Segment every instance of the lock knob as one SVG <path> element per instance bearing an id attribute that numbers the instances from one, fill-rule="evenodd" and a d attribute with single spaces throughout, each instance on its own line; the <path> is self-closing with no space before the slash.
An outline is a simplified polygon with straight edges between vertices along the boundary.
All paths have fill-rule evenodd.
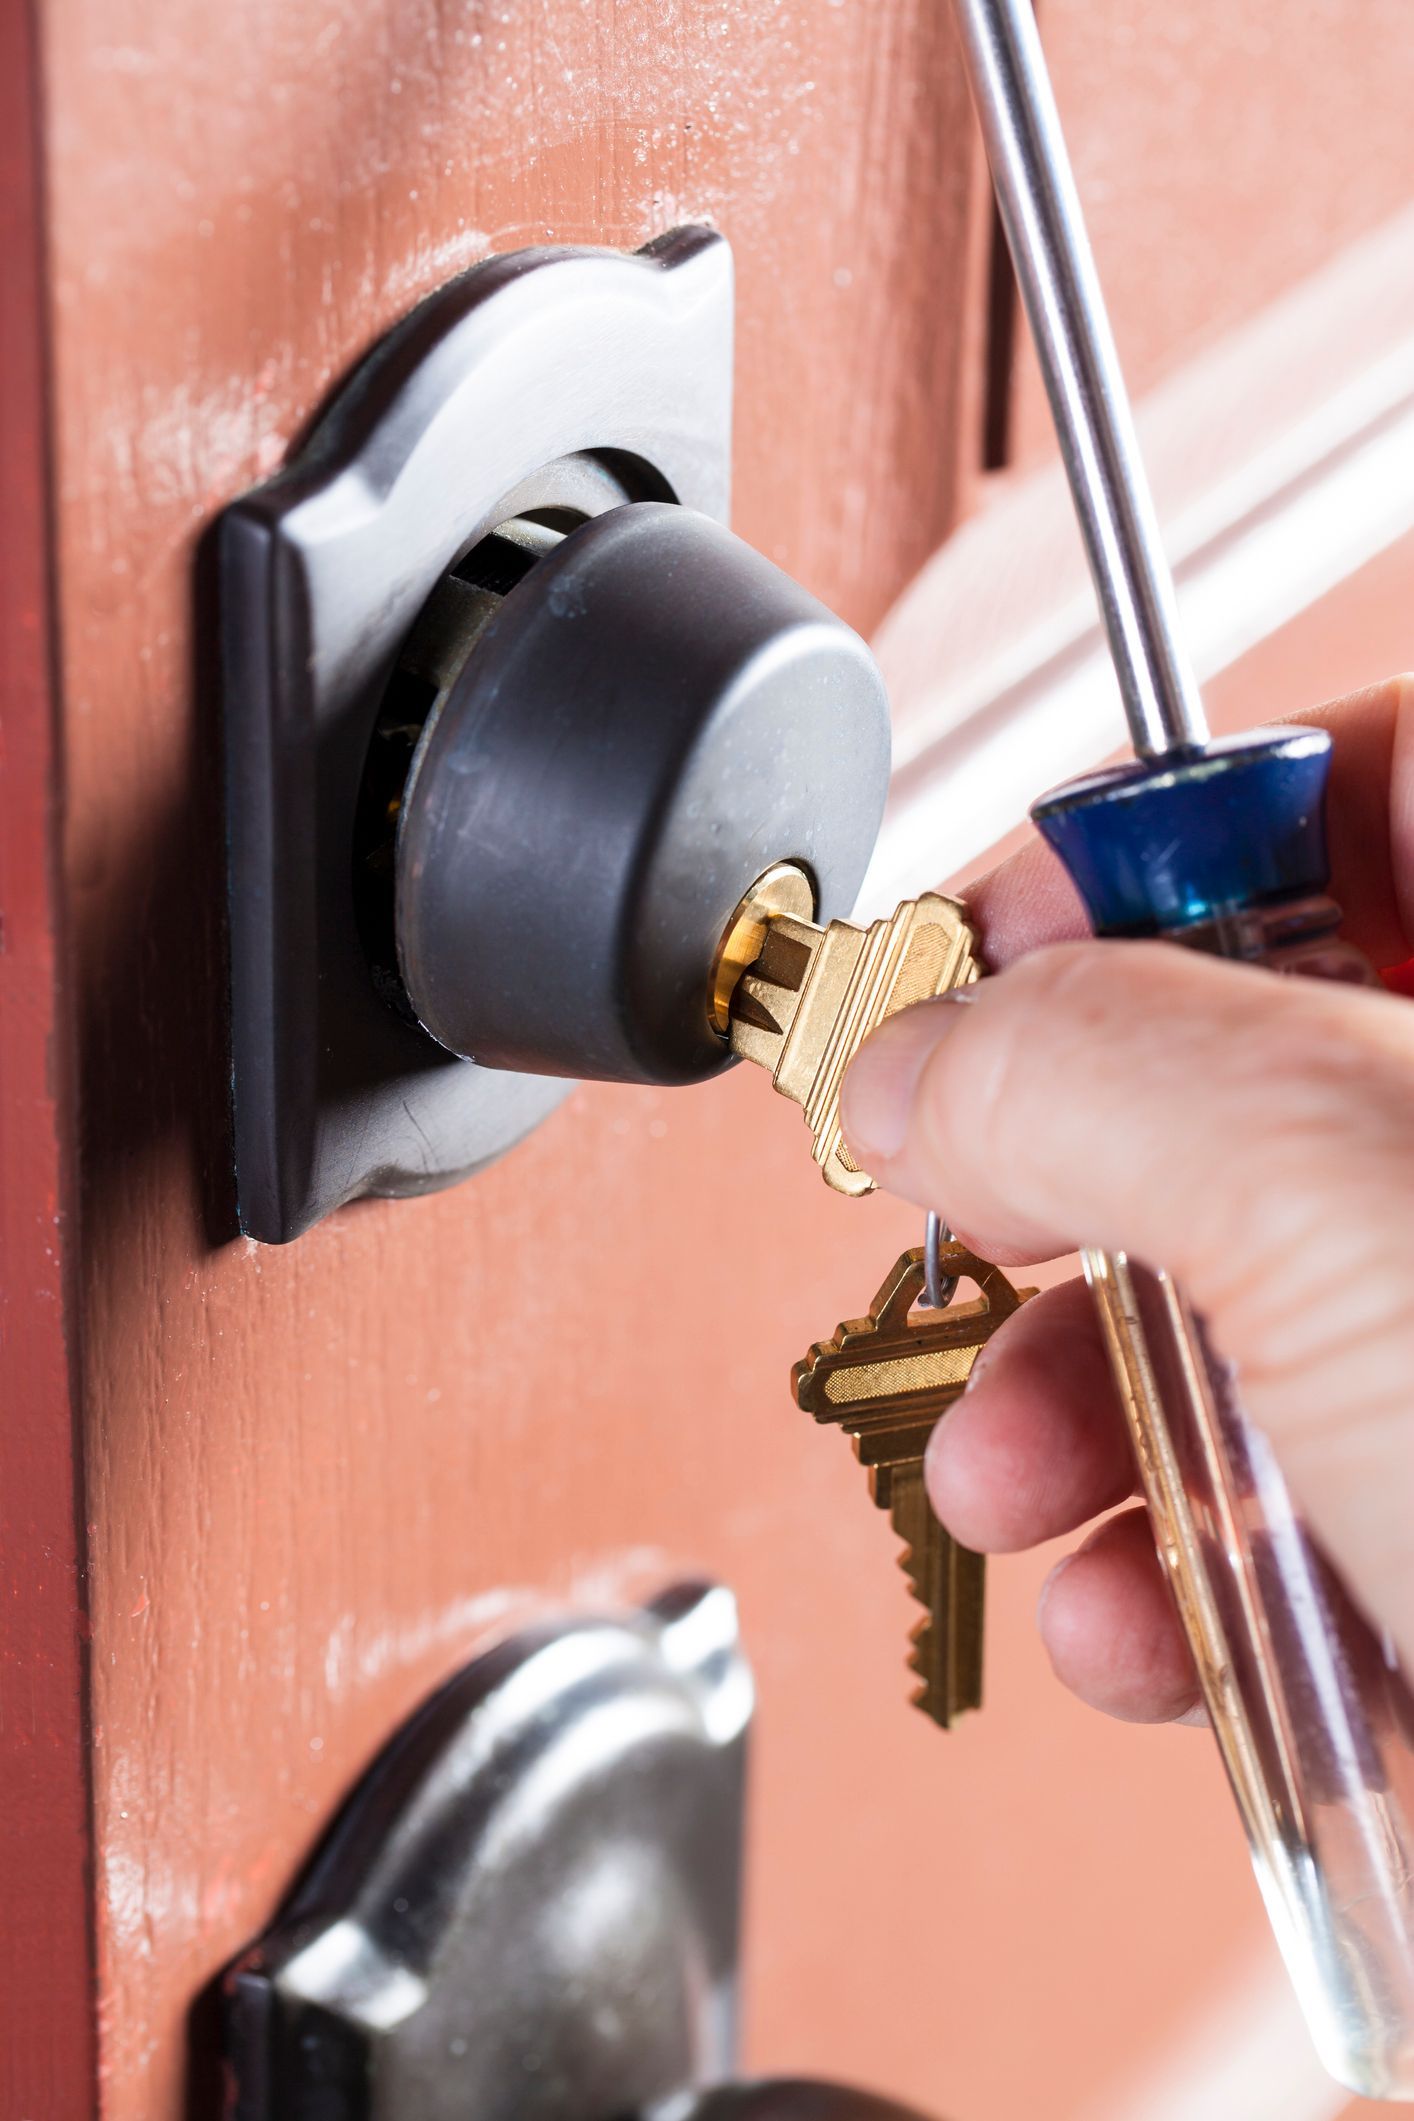
<path id="1" fill-rule="evenodd" d="M 817 922 L 849 912 L 873 847 L 885 800 L 889 755 L 887 699 L 875 660 L 857 634 L 759 553 L 712 519 L 673 504 L 646 502 L 616 507 L 561 536 L 539 525 L 516 530 L 520 557 L 489 586 L 468 563 L 465 625 L 443 625 L 427 682 L 439 688 L 419 734 L 397 816 L 392 904 L 399 978 L 413 1013 L 437 1042 L 486 1066 L 532 1073 L 660 1083 L 704 1080 L 731 1062 L 730 1048 L 713 1016 L 715 962 L 735 911 L 762 873 L 790 862 L 810 879 Z"/>

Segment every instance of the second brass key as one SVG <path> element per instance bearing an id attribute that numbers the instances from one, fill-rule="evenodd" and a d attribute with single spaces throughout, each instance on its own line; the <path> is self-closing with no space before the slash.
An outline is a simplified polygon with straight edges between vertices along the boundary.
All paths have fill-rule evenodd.
<path id="1" fill-rule="evenodd" d="M 924 1486 L 923 1461 L 932 1430 L 963 1391 L 981 1346 L 1034 1290 L 1017 1291 L 1001 1270 L 954 1243 L 942 1247 L 943 1272 L 974 1281 L 978 1299 L 919 1314 L 913 1312 L 924 1285 L 924 1252 L 909 1250 L 896 1262 L 865 1317 L 840 1324 L 831 1340 L 815 1344 L 792 1372 L 796 1403 L 819 1423 L 838 1426 L 851 1436 L 877 1506 L 887 1510 L 902 1545 L 900 1561 L 922 1614 L 912 1634 L 910 1663 L 920 1683 L 914 1702 L 943 1729 L 982 1700 L 984 1558 L 955 1543 L 933 1514 Z"/>

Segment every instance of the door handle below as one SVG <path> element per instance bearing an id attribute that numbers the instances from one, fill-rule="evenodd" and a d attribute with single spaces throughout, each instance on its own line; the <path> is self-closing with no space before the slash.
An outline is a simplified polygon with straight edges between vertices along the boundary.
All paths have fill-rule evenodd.
<path id="1" fill-rule="evenodd" d="M 359 1783 L 269 1930 L 233 1963 L 223 1980 L 231 2121 L 577 2121 L 922 2121 L 901 2106 L 843 2087 L 800 2081 L 734 2084 L 745 1749 L 754 1696 L 730 1590 L 699 1581 L 673 1587 L 644 1611 L 543 1623 L 499 1643 L 455 1675 L 397 1731 Z"/>

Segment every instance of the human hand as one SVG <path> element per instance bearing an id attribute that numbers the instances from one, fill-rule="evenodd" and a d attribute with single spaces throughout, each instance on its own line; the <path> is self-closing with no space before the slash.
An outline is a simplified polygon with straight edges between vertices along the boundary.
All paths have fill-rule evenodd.
<path id="1" fill-rule="evenodd" d="M 865 1044 L 846 1077 L 842 1109 L 850 1146 L 883 1186 L 942 1214 L 976 1252 L 1004 1264 L 1054 1257 L 1087 1243 L 1171 1268 L 1240 1375 L 1245 1409 L 1272 1442 L 1300 1508 L 1357 1600 L 1414 1663 L 1414 1009 L 1376 990 L 1272 975 L 1161 943 L 1087 942 L 1084 914 L 1056 859 L 1038 841 L 965 893 L 995 978 L 890 1018 Z M 1136 1474 L 1087 1289 L 1073 1280 L 1034 1299 L 986 1345 L 964 1396 L 935 1433 L 926 1471 L 934 1507 L 955 1536 L 978 1551 L 1011 1552 L 1070 1532 L 1137 1493 Z M 1130 1720 L 1172 1720 L 1196 1706 L 1197 1681 L 1141 1506 L 1112 1515 L 1051 1573 L 1041 1597 L 1040 1629 L 1058 1675 L 1087 1702 Z M 1414 679 L 1399 679 L 1299 719 L 1330 727 L 1336 739 L 1328 815 L 1334 895 L 1346 910 L 1344 936 L 1380 967 L 1414 956 Z"/>

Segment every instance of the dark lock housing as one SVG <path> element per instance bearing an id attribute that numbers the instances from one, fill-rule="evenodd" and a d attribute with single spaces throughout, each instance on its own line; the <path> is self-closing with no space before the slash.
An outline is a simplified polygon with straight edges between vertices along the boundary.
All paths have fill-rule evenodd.
<path id="1" fill-rule="evenodd" d="M 500 1156 L 556 1107 L 571 1076 L 688 1083 L 728 1064 L 712 961 L 739 900 L 776 863 L 801 863 L 826 915 L 849 910 L 881 815 L 887 747 L 882 684 L 861 641 L 726 528 L 731 447 L 732 271 L 729 247 L 713 230 L 683 227 L 633 253 L 557 247 L 493 256 L 436 291 L 369 352 L 284 470 L 223 512 L 217 544 L 227 770 L 234 1144 L 241 1227 L 282 1242 L 361 1193 L 412 1194 L 444 1186 Z"/>
<path id="2" fill-rule="evenodd" d="M 561 537 L 536 526 L 510 526 L 432 607 L 409 652 L 438 687 L 412 760 L 395 840 L 395 920 L 398 969 L 415 1017 L 445 1048 L 497 1069 L 673 1084 L 708 1078 L 730 1058 L 708 1017 L 714 958 L 735 908 L 758 876 L 776 861 L 793 860 L 814 880 L 818 918 L 849 912 L 874 844 L 885 794 L 889 752 L 887 705 L 878 668 L 859 635 L 719 522 L 675 505 L 644 503 L 615 508 Z"/>

